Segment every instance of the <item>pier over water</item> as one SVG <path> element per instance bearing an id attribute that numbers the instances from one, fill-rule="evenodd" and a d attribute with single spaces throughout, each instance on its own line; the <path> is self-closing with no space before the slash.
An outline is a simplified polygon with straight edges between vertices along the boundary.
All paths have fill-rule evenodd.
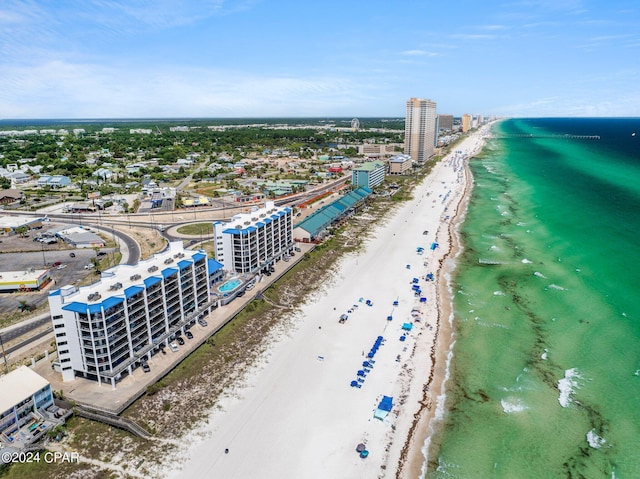
<path id="1" fill-rule="evenodd" d="M 571 140 L 600 140 L 600 135 L 592 135 L 552 134 L 500 134 L 498 135 L 492 135 L 492 138 L 501 139 L 548 139 Z"/>

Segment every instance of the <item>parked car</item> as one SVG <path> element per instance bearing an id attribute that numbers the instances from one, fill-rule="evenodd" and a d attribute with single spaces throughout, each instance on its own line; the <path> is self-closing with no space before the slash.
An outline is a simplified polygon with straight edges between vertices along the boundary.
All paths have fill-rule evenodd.
<path id="1" fill-rule="evenodd" d="M 198 322 L 201 326 L 205 327 L 209 325 L 208 324 L 207 321 L 201 318 L 199 320 L 198 318 Z"/>
<path id="2" fill-rule="evenodd" d="M 186 331 L 185 334 L 188 339 L 193 339 L 194 336 L 193 335 L 191 332 L 192 331 Z"/>
<path id="3" fill-rule="evenodd" d="M 58 262 L 54 262 L 52 265 L 53 267 L 57 267 L 61 265 L 61 262 L 57 261 Z"/>
<path id="4" fill-rule="evenodd" d="M 75 258 L 76 256 L 74 252 L 72 252 L 68 255 L 72 258 Z"/>
<path id="5" fill-rule="evenodd" d="M 180 336 L 178 336 L 176 340 L 177 341 L 180 346 L 181 344 L 181 346 L 185 344 L 185 340 Z"/>
<path id="6" fill-rule="evenodd" d="M 169 344 L 169 348 L 170 348 L 172 352 L 177 352 L 179 349 L 177 344 L 173 342 Z"/>
<path id="7" fill-rule="evenodd" d="M 143 370 L 145 373 L 149 373 L 151 370 L 151 369 L 147 362 L 143 362 L 141 365 Z"/>
<path id="8" fill-rule="evenodd" d="M 244 296 L 245 292 L 244 290 L 239 292 L 238 292 L 236 296 L 236 297 L 240 297 Z"/>
<path id="9" fill-rule="evenodd" d="M 69 265 L 65 264 L 59 264 L 56 268 L 60 270 L 65 268 Z"/>
<path id="10" fill-rule="evenodd" d="M 91 263 L 86 265 L 85 264 L 84 269 L 88 270 L 91 269 L 93 269 L 95 267 L 94 264 Z"/>
<path id="11" fill-rule="evenodd" d="M 107 253 L 103 251 L 99 251 L 97 254 L 98 258 L 99 257 L 106 255 Z"/>
<path id="12" fill-rule="evenodd" d="M 301 252 L 301 248 L 297 247 L 296 247 L 293 249 L 297 252 Z"/>

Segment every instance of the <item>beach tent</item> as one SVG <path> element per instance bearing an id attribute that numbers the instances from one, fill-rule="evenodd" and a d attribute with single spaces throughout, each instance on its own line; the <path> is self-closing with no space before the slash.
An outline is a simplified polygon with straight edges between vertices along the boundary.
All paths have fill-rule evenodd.
<path id="1" fill-rule="evenodd" d="M 439 245 L 439 244 L 435 242 L 434 241 L 431 245 L 430 249 L 433 250 L 435 250 Z"/>
<path id="2" fill-rule="evenodd" d="M 392 409 L 393 403 L 393 398 L 388 396 L 383 396 L 383 398 L 380 402 L 374 414 L 374 418 L 384 420 L 389 413 Z"/>
<path id="3" fill-rule="evenodd" d="M 411 331 L 413 326 L 411 323 L 403 323 L 402 328 L 402 329 L 407 331 Z"/>
<path id="4" fill-rule="evenodd" d="M 425 297 L 421 297 L 420 300 L 421 303 L 425 303 L 427 300 L 427 298 Z"/>

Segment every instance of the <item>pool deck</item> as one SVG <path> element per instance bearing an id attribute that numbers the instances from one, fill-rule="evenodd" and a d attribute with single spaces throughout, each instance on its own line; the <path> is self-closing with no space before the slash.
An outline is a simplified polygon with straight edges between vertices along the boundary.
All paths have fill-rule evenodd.
<path id="1" fill-rule="evenodd" d="M 242 297 L 236 298 L 227 305 L 219 307 L 205 317 L 208 324 L 205 328 L 197 323 L 190 329 L 194 336 L 192 340 L 186 339 L 184 345 L 179 347 L 178 352 L 172 352 L 166 347 L 166 354 L 158 353 L 147 362 L 151 368 L 151 373 L 144 373 L 141 368 L 135 369 L 132 374 L 119 381 L 114 390 L 109 383 L 100 385 L 95 381 L 79 378 L 69 382 L 63 382 L 61 375 L 52 369 L 50 360 L 58 358 L 52 355 L 47 360 L 39 361 L 33 369 L 51 383 L 52 391 L 63 391 L 66 399 L 70 399 L 83 406 L 113 414 L 119 414 L 147 391 L 147 387 L 155 383 L 167 374 L 192 352 L 230 321 L 252 301 L 258 293 L 265 290 L 302 259 L 306 253 L 315 248 L 315 244 L 295 243 L 302 250 L 287 262 L 281 261 L 275 264 L 275 272 L 270 276 L 262 276 L 262 280 Z"/>

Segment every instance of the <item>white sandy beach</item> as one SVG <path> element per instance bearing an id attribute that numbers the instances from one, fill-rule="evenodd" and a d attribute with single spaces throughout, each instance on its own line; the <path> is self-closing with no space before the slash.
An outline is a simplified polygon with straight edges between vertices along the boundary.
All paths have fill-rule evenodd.
<path id="1" fill-rule="evenodd" d="M 227 395 L 220 409 L 212 412 L 203 434 L 194 435 L 182 459 L 166 476 L 192 479 L 201 477 L 282 479 L 295 477 L 314 478 L 395 477 L 399 462 L 405 464 L 408 457 L 419 455 L 426 429 L 416 432 L 408 456 L 405 448 L 429 378 L 432 374 L 438 311 L 435 298 L 438 281 L 425 281 L 426 273 L 437 274 L 440 263 L 450 246 L 449 225 L 463 196 L 466 180 L 461 155 L 450 155 L 435 166 L 432 172 L 414 192 L 414 199 L 404 204 L 383 224 L 371 223 L 372 231 L 363 251 L 341 261 L 338 275 L 296 313 L 293 329 L 275 341 L 265 362 L 248 376 L 243 387 Z M 359 388 L 350 387 L 378 336 L 385 338 L 373 359 L 375 363 Z M 373 414 L 383 395 L 394 397 L 392 412 L 383 420 L 374 419 Z M 470 156 L 482 146 L 480 134 L 473 134 L 457 148 Z M 426 304 L 413 294 L 412 278 L 418 278 Z M 362 460 L 356 451 L 358 443 L 365 443 L 370 456 Z M 414 324 L 405 341 L 400 341 L 404 322 Z M 413 307 L 422 310 L 420 321 L 415 321 L 411 314 Z M 415 468 L 403 467 L 402 476 L 415 475 Z M 343 325 L 337 321 L 343 312 L 350 317 Z M 427 401 L 433 405 L 436 399 L 430 396 L 438 387 L 427 393 Z M 424 247 L 424 255 L 417 254 L 416 247 Z M 434 241 L 440 244 L 433 252 L 430 247 Z M 372 307 L 359 299 L 373 301 Z M 359 306 L 348 314 L 354 304 Z M 436 377 L 432 384 L 442 380 Z"/>

